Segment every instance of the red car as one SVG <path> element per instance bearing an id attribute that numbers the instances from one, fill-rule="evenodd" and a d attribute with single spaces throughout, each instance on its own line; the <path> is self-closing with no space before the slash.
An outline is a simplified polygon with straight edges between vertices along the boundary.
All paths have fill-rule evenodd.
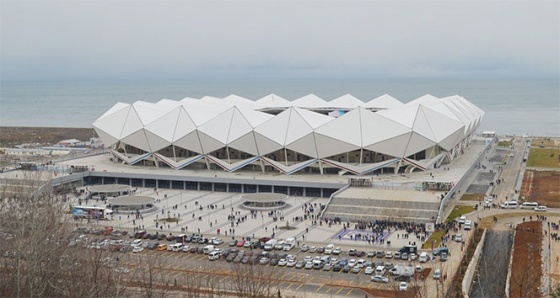
<path id="1" fill-rule="evenodd" d="M 236 245 L 238 247 L 243 247 L 245 243 L 245 240 L 240 240 L 242 241 L 238 241 Z"/>

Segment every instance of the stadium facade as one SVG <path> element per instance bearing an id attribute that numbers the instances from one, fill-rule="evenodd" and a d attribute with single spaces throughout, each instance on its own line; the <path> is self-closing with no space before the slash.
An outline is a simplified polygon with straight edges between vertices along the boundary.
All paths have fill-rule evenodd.
<path id="1" fill-rule="evenodd" d="M 360 175 L 376 173 L 400 173 L 435 168 L 451 161 L 461 153 L 480 124 L 484 114 L 482 110 L 459 95 L 442 98 L 426 95 L 405 104 L 388 95 L 383 95 L 368 102 L 364 102 L 348 94 L 331 101 L 326 101 L 312 94 L 290 101 L 272 94 L 255 101 L 234 95 L 223 98 L 207 97 L 200 99 L 188 98 L 178 101 L 164 99 L 155 103 L 140 101 L 131 104 L 117 103 L 93 123 L 94 130 L 111 153 L 113 161 L 133 165 L 168 167 L 177 170 L 185 168 L 200 169 L 222 169 L 227 172 L 244 171 L 278 172 L 289 175 L 300 171 L 321 174 L 347 174 Z"/>

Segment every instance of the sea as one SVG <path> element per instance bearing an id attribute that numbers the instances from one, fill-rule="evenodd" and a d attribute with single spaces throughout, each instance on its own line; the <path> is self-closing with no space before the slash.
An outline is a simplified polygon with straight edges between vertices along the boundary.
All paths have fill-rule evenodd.
<path id="1" fill-rule="evenodd" d="M 131 103 L 138 101 L 156 102 L 162 99 L 179 100 L 186 97 L 199 98 L 206 96 L 223 97 L 233 94 L 255 100 L 272 93 L 292 101 L 307 94 L 314 94 L 326 100 L 331 100 L 348 93 L 364 101 L 368 101 L 386 93 L 405 103 L 427 94 L 439 97 L 458 95 L 462 96 L 486 112 L 478 132 L 490 130 L 500 135 L 524 135 L 552 137 L 560 136 L 560 82 L 556 79 L 527 80 L 513 79 L 509 80 L 453 79 L 406 79 L 346 80 L 282 80 L 186 81 L 115 82 L 0 82 L 0 126 L 49 127 L 92 127 L 91 124 L 118 102 Z"/>

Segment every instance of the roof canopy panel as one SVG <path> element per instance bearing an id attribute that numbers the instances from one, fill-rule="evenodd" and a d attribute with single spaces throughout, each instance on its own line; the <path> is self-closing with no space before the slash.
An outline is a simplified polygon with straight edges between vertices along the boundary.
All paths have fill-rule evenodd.
<path id="1" fill-rule="evenodd" d="M 388 109 L 397 108 L 403 106 L 404 104 L 393 97 L 387 94 L 385 94 L 369 101 L 362 105 L 362 106 L 366 108 L 383 109 Z"/>
<path id="2" fill-rule="evenodd" d="M 349 94 L 345 94 L 345 95 L 339 97 L 335 99 L 328 102 L 327 101 L 327 105 L 333 108 L 339 108 L 346 109 L 350 110 L 363 105 L 365 103 L 364 102 Z"/>
<path id="3" fill-rule="evenodd" d="M 281 97 L 274 94 L 270 94 L 256 101 L 256 103 L 260 105 L 264 108 L 286 108 L 291 106 L 291 102 Z"/>
<path id="4" fill-rule="evenodd" d="M 329 106 L 326 101 L 313 94 L 309 94 L 309 95 L 304 96 L 295 100 L 291 102 L 292 106 L 302 108 L 313 109 L 317 109 L 324 108 L 328 106 Z"/>

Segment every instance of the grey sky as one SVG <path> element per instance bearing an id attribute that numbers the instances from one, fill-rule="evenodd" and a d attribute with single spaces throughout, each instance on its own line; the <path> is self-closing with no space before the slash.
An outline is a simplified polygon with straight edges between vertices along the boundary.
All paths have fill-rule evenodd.
<path id="1" fill-rule="evenodd" d="M 0 79 L 6 81 L 50 80 L 161 79 L 216 78 L 351 78 L 404 77 L 558 77 L 560 72 L 560 1 L 304 1 L 142 1 L 36 1 L 1 0 L 0 7 Z"/>

